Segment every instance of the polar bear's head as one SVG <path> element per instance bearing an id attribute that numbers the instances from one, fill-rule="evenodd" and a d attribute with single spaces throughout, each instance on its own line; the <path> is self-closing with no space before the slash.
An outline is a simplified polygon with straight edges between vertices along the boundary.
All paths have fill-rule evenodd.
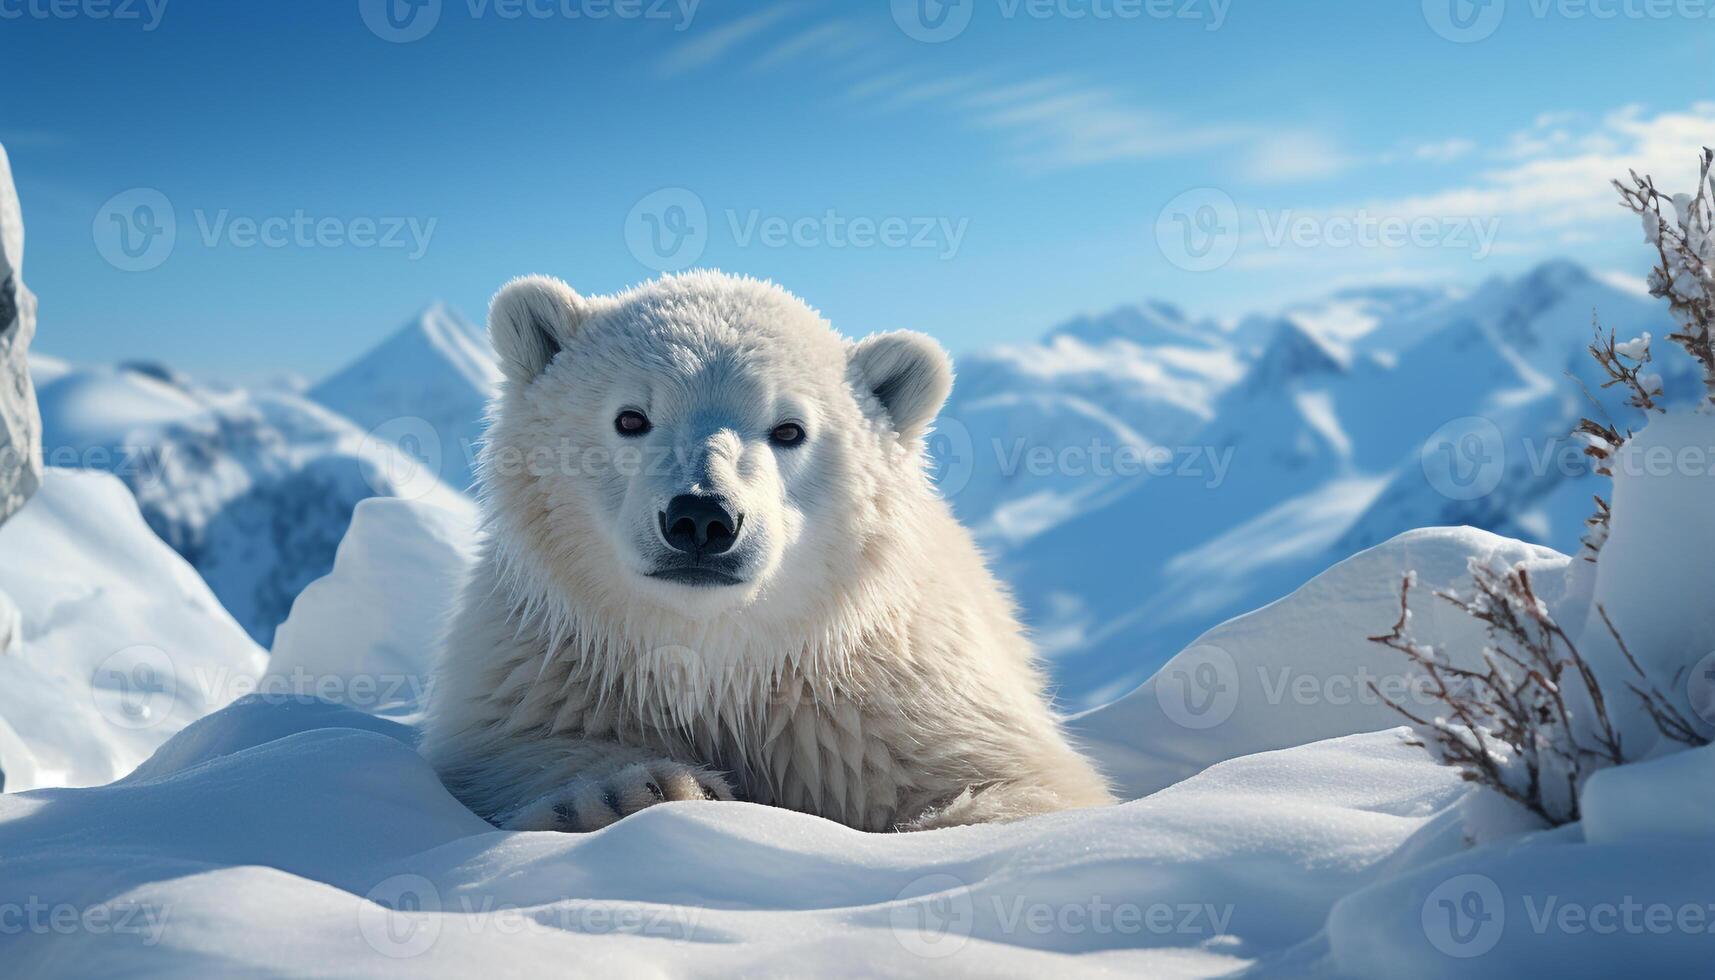
<path id="1" fill-rule="evenodd" d="M 583 297 L 558 280 L 533 277 L 512 281 L 492 301 L 489 332 L 506 378 L 483 453 L 482 480 L 489 513 L 519 557 L 582 605 L 629 619 L 641 613 L 702 619 L 740 613 L 763 616 L 816 605 L 818 595 L 856 585 L 849 580 L 877 560 L 878 541 L 904 533 L 933 494 L 924 473 L 922 437 L 950 390 L 952 365 L 940 347 L 923 335 L 898 331 L 848 343 L 807 305 L 773 284 L 710 272 L 666 277 L 615 296 Z"/>

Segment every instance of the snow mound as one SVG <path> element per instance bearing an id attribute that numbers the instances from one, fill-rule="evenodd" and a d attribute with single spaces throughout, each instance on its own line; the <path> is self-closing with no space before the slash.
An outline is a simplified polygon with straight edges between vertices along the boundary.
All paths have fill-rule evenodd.
<path id="1" fill-rule="evenodd" d="M 429 674 L 442 626 L 473 556 L 477 519 L 474 504 L 461 499 L 452 508 L 378 496 L 359 503 L 337 553 L 332 571 L 303 590 L 278 632 L 263 690 L 310 695 L 369 711 L 410 717 L 424 705 Z"/>
<path id="2" fill-rule="evenodd" d="M 16 605 L 19 628 L 12 648 L 0 651 L 0 758 L 9 792 L 33 787 L 106 783 L 128 772 L 177 731 L 254 686 L 267 658 L 228 614 L 192 568 L 153 534 L 123 484 L 105 473 L 49 468 L 35 497 L 0 529 L 0 588 Z"/>
<path id="3" fill-rule="evenodd" d="M 1338 896 L 1372 883 L 1406 841 L 1429 832 L 1414 860 L 1442 857 L 1457 841 L 1435 831 L 1461 792 L 1456 779 L 1382 733 L 1231 762 L 1144 801 L 1005 825 L 906 835 L 867 835 L 806 815 L 748 804 L 687 803 L 658 806 L 593 835 L 498 832 L 459 807 L 408 743 L 408 731 L 339 706 L 248 698 L 188 729 L 133 777 L 109 787 L 0 796 L 0 852 L 9 856 L 0 902 L 23 901 L 105 927 L 56 928 L 46 911 L 36 927 L 0 933 L 0 952 L 12 968 L 86 975 L 230 972 L 455 975 L 583 970 L 600 974 L 707 976 L 780 971 L 822 975 L 874 969 L 978 975 L 1061 974 L 1071 970 L 1202 976 L 1271 961 L 1314 936 Z"/>
<path id="4" fill-rule="evenodd" d="M 1421 593 L 1468 584 L 1467 561 L 1533 564 L 1544 598 L 1555 599 L 1565 591 L 1571 560 L 1554 552 L 1470 528 L 1442 528 L 1410 532 L 1339 563 L 1283 599 L 1207 631 L 1134 692 L 1074 719 L 1074 729 L 1128 795 L 1147 794 L 1230 758 L 1334 737 L 1392 727 L 1403 720 L 1368 685 L 1410 705 L 1427 703 L 1407 665 L 1365 638 L 1385 632 L 1398 615 L 1399 591 L 1405 573 L 1415 571 Z M 1420 636 L 1455 655 L 1475 659 L 1483 641 L 1481 625 L 1446 604 L 1423 604 L 1413 619 Z"/>

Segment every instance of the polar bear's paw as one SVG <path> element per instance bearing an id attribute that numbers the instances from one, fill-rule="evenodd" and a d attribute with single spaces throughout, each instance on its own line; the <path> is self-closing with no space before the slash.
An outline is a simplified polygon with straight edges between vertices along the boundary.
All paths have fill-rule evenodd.
<path id="1" fill-rule="evenodd" d="M 583 832 L 598 830 L 646 807 L 663 802 L 698 800 L 734 800 L 734 794 L 728 782 L 719 772 L 666 759 L 633 764 L 606 777 L 576 780 L 525 805 L 495 818 L 496 825 L 507 830 Z"/>

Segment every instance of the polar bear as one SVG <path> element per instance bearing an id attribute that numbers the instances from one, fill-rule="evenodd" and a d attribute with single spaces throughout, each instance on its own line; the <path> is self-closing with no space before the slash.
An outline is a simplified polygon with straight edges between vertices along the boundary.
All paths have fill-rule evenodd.
<path id="1" fill-rule="evenodd" d="M 1068 742 L 1009 598 L 927 477 L 923 439 L 953 382 L 949 357 L 926 335 L 896 331 L 849 343 L 804 302 L 769 282 L 704 270 L 662 278 L 618 295 L 585 298 L 558 280 L 532 276 L 508 283 L 491 302 L 489 333 L 504 375 L 478 466 L 485 530 L 474 573 L 454 611 L 431 691 L 422 748 L 454 796 L 501 828 L 588 831 L 663 800 L 738 799 L 802 810 L 867 831 L 918 829 L 991 821 L 1112 802 L 1105 780 Z"/>

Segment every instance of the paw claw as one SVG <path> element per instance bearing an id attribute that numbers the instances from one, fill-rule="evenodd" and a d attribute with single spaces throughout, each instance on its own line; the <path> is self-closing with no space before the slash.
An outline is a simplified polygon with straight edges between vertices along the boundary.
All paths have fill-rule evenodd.
<path id="1" fill-rule="evenodd" d="M 582 833 L 597 830 L 654 804 L 673 801 L 734 799 L 723 775 L 675 761 L 663 759 L 631 765 L 600 781 L 579 780 L 515 810 L 495 818 L 496 825 L 509 830 L 553 830 Z"/>

